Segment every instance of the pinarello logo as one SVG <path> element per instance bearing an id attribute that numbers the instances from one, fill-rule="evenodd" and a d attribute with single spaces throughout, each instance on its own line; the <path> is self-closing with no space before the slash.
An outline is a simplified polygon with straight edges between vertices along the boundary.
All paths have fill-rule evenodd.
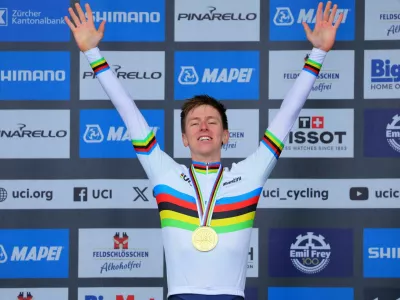
<path id="1" fill-rule="evenodd" d="M 121 237 L 121 234 L 117 232 L 114 236 L 114 249 L 128 249 L 128 240 L 129 238 L 126 232 L 123 232 Z"/>

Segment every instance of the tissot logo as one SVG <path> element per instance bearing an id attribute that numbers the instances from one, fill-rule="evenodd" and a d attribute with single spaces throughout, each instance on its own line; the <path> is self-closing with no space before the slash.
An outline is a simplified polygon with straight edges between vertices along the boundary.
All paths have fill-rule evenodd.
<path id="1" fill-rule="evenodd" d="M 145 191 L 149 188 L 147 187 L 143 187 L 145 188 L 141 189 L 138 187 L 133 187 L 134 190 L 136 194 L 136 197 L 132 200 L 135 201 L 136 201 L 140 199 L 147 202 L 148 201 L 149 201 L 145 194 Z"/>
<path id="2" fill-rule="evenodd" d="M 203 20 L 210 21 L 251 21 L 257 19 L 257 13 L 249 13 L 245 14 L 241 13 L 225 12 L 219 12 L 217 7 L 211 6 L 207 6 L 208 13 L 178 13 L 178 21 L 182 20 L 193 21 L 191 20 L 201 21 L 205 21 Z"/>

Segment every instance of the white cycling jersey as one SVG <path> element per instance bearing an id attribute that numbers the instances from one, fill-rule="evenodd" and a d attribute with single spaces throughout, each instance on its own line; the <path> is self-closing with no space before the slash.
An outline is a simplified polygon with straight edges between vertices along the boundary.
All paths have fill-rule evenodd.
<path id="1" fill-rule="evenodd" d="M 159 147 L 156 137 L 133 101 L 116 77 L 98 48 L 84 52 L 98 79 L 122 118 L 131 137 L 134 150 L 150 181 L 158 206 L 161 223 L 167 270 L 168 296 L 175 294 L 195 294 L 214 295 L 223 294 L 244 296 L 249 245 L 256 208 L 260 194 L 283 149 L 283 143 L 297 118 L 311 90 L 326 55 L 324 51 L 314 48 L 305 62 L 303 69 L 285 98 L 278 113 L 264 134 L 257 149 L 247 158 L 237 163 L 232 164 L 231 168 L 221 166 L 221 162 L 191 162 L 203 199 L 209 201 L 220 166 L 224 170 L 217 194 L 210 226 L 218 233 L 219 240 L 217 246 L 210 252 L 199 252 L 192 244 L 192 233 L 200 224 L 196 202 L 196 192 L 187 166 L 177 163 Z"/>

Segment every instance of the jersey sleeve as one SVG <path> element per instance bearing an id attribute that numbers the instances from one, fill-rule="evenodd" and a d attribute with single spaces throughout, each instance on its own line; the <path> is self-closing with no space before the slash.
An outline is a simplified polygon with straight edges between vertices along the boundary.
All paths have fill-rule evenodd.
<path id="1" fill-rule="evenodd" d="M 84 53 L 90 64 L 90 65 L 104 90 L 117 110 L 129 132 L 133 147 L 136 152 L 138 159 L 143 167 L 150 181 L 154 184 L 158 181 L 159 177 L 166 173 L 172 166 L 176 165 L 175 161 L 163 151 L 161 150 L 156 137 L 152 129 L 150 128 L 142 114 L 132 99 L 113 72 L 98 48 L 97 47 L 84 52 Z"/>
<path id="2" fill-rule="evenodd" d="M 289 133 L 298 117 L 303 106 L 308 97 L 320 71 L 327 52 L 316 48 L 313 48 L 299 75 L 294 84 L 285 97 L 278 112 L 270 123 L 264 134 L 256 151 L 244 160 L 238 163 L 236 167 L 243 169 L 252 174 L 253 178 L 260 180 L 260 186 L 264 184 L 275 166 L 284 148 L 284 143 Z"/>

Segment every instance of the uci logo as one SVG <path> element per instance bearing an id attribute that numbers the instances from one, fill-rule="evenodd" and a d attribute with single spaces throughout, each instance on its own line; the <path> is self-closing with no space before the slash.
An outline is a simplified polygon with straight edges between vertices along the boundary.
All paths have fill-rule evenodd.
<path id="1" fill-rule="evenodd" d="M 191 181 L 189 177 L 182 173 L 181 173 L 180 177 L 182 177 L 180 178 L 187 182 L 191 187 L 192 185 Z"/>

